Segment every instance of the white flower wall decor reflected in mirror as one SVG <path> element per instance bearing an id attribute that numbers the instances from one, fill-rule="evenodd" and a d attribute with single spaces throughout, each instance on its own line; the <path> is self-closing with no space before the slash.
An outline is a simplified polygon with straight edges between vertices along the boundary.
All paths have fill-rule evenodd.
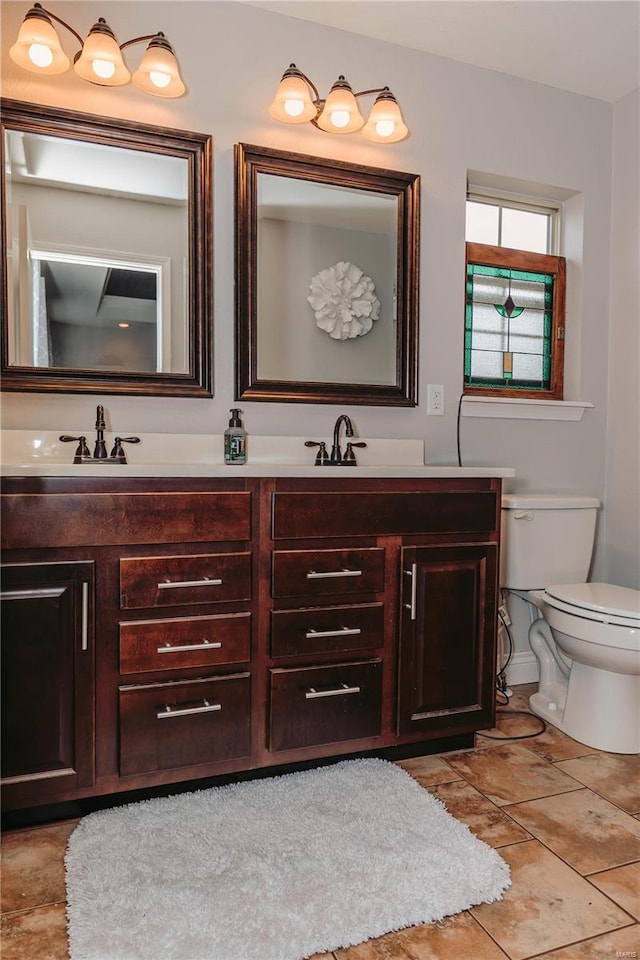
<path id="1" fill-rule="evenodd" d="M 350 262 L 340 261 L 334 266 L 322 270 L 312 278 L 310 285 L 311 294 L 307 299 L 315 314 L 317 325 L 334 339 L 339 340 L 353 339 L 366 334 L 372 329 L 373 321 L 379 319 L 381 303 L 375 293 L 375 284 L 360 268 Z"/>

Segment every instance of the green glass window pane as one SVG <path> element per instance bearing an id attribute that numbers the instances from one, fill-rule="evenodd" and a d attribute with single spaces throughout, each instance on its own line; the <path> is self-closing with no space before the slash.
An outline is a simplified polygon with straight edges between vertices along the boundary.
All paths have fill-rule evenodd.
<path id="1" fill-rule="evenodd" d="M 554 276 L 548 274 L 469 264 L 467 278 L 467 301 L 465 315 L 465 384 L 472 386 L 508 386 L 512 389 L 550 390 L 552 312 Z M 512 371 L 504 371 L 503 352 L 513 353 Z M 515 308 L 509 317 L 506 309 L 501 309 L 510 296 Z"/>

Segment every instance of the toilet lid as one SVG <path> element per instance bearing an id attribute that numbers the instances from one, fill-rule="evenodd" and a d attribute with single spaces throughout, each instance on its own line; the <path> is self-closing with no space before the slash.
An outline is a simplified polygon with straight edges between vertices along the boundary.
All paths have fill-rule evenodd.
<path id="1" fill-rule="evenodd" d="M 604 622 L 640 628 L 640 591 L 620 586 L 597 582 L 548 586 L 545 591 L 545 602 L 558 609 Z"/>

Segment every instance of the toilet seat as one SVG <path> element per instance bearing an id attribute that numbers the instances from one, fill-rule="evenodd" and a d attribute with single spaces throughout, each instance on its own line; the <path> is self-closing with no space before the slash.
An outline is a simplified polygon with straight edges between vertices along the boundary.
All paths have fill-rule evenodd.
<path id="1" fill-rule="evenodd" d="M 580 583 L 547 586 L 544 595 L 544 603 L 553 608 L 571 615 L 605 624 L 610 624 L 640 630 L 640 591 L 629 588 L 603 583 Z"/>

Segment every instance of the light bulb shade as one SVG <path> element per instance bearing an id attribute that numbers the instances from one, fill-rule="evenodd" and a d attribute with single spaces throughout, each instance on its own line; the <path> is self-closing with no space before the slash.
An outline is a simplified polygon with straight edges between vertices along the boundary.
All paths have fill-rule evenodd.
<path id="1" fill-rule="evenodd" d="M 356 99 L 350 86 L 343 76 L 340 76 L 331 89 L 317 122 L 318 127 L 328 132 L 344 134 L 354 132 L 361 129 L 365 122 L 359 110 Z"/>
<path id="2" fill-rule="evenodd" d="M 102 85 L 113 86 L 123 85 L 129 82 L 131 76 L 124 62 L 121 51 L 113 33 L 104 20 L 101 19 L 93 26 L 83 46 L 81 54 L 74 64 L 74 70 L 82 78 L 90 82 Z"/>
<path id="3" fill-rule="evenodd" d="M 9 53 L 12 60 L 21 67 L 32 72 L 51 75 L 65 72 L 70 66 L 70 62 L 63 50 L 57 33 L 49 17 L 39 7 L 33 7 L 27 14 L 21 26 L 16 42 L 10 49 Z"/>
<path id="4" fill-rule="evenodd" d="M 287 123 L 305 123 L 317 117 L 317 108 L 310 96 L 309 88 L 300 71 L 296 67 L 293 63 L 283 75 L 273 100 L 269 108 L 269 113 L 272 118 Z"/>
<path id="5" fill-rule="evenodd" d="M 385 89 L 377 97 L 371 109 L 367 122 L 362 130 L 363 137 L 375 143 L 390 143 L 397 142 L 405 138 L 409 132 L 403 118 L 398 104 L 394 96 L 389 90 Z"/>
<path id="6" fill-rule="evenodd" d="M 186 88 L 180 75 L 178 63 L 172 48 L 162 33 L 159 33 L 149 44 L 138 68 L 133 75 L 132 80 L 135 85 L 146 93 L 165 98 L 176 98 L 182 96 L 185 92 Z"/>

